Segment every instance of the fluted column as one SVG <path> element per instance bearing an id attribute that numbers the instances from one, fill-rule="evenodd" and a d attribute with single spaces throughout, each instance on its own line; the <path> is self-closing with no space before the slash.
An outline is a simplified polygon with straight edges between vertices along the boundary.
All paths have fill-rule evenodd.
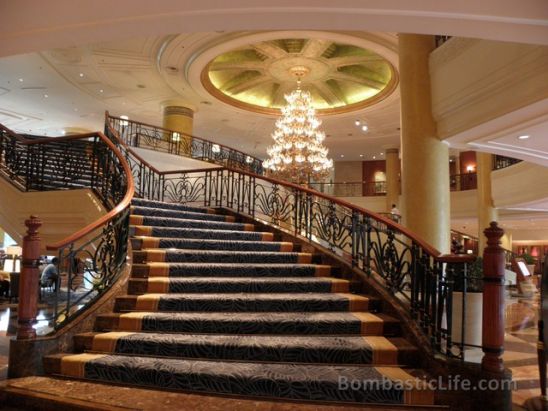
<path id="1" fill-rule="evenodd" d="M 394 204 L 399 208 L 400 182 L 400 169 L 399 150 L 396 148 L 385 148 L 386 170 L 386 211 L 389 212 Z"/>
<path id="2" fill-rule="evenodd" d="M 432 116 L 430 80 L 428 58 L 435 45 L 434 37 L 429 35 L 399 34 L 399 58 L 401 105 L 401 117 L 402 203 L 403 224 L 441 252 L 450 252 L 450 219 L 449 156 L 448 145 L 437 138 L 436 124 Z"/>
<path id="3" fill-rule="evenodd" d="M 478 236 L 479 240 L 478 247 L 478 255 L 482 255 L 484 249 L 486 245 L 486 238 L 483 234 L 485 229 L 490 227 L 490 222 L 494 221 L 498 221 L 498 213 L 494 205 L 492 194 L 491 182 L 492 154 L 477 152 L 476 155 L 477 165 L 476 169 L 477 173 L 477 198 L 478 220 Z"/>

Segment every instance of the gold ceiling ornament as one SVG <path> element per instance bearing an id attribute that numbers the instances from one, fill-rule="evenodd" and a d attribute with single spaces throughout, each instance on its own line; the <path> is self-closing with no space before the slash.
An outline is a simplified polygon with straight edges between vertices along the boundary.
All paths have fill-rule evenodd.
<path id="1" fill-rule="evenodd" d="M 382 101 L 396 89 L 398 81 L 397 72 L 389 61 L 381 55 L 362 46 L 337 42 L 328 39 L 311 37 L 313 38 L 286 38 L 254 42 L 224 52 L 211 60 L 201 73 L 201 83 L 211 95 L 227 104 L 252 112 L 279 116 L 279 110 L 285 103 L 284 96 L 294 90 L 294 77 L 290 69 L 296 66 L 306 67 L 308 71 L 302 85 L 310 94 L 316 112 L 321 115 L 340 114 L 363 109 Z"/>
<path id="2" fill-rule="evenodd" d="M 289 69 L 292 74 L 297 77 L 297 89 L 284 96 L 287 104 L 281 108 L 282 115 L 276 122 L 276 128 L 272 135 L 275 144 L 267 148 L 269 158 L 263 162 L 263 167 L 274 176 L 300 184 L 306 184 L 312 180 L 319 181 L 325 179 L 333 167 L 333 160 L 328 158 L 328 150 L 322 143 L 326 135 L 318 129 L 322 122 L 316 117 L 310 93 L 301 89 L 300 85 L 302 77 L 307 74 L 308 70 L 305 66 L 296 66 Z"/>

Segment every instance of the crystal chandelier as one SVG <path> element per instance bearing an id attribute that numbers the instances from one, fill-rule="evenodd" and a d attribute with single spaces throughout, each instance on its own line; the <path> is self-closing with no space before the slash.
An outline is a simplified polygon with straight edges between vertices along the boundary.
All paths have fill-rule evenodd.
<path id="1" fill-rule="evenodd" d="M 296 90 L 284 96 L 288 104 L 281 109 L 282 115 L 276 122 L 276 128 L 272 135 L 275 144 L 267 148 L 269 158 L 263 162 L 263 167 L 275 176 L 301 184 L 305 184 L 312 180 L 318 181 L 326 178 L 333 166 L 333 161 L 327 158 L 328 150 L 322 143 L 326 135 L 318 129 L 322 122 L 316 117 L 309 92 L 300 89 L 300 78 L 309 71 L 304 67 L 298 66 L 290 70 L 298 78 Z"/>

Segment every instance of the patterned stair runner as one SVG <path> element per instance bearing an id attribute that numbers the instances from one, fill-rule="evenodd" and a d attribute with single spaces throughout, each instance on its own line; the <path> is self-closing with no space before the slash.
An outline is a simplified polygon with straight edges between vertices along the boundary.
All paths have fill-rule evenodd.
<path id="1" fill-rule="evenodd" d="M 381 312 L 382 304 L 377 298 L 351 293 L 349 281 L 337 277 L 338 270 L 322 262 L 322 256 L 303 252 L 297 244 L 277 241 L 273 232 L 259 232 L 253 224 L 242 223 L 232 216 L 226 216 L 211 209 L 135 199 L 132 206 L 131 224 L 133 253 L 133 267 L 127 295 L 116 298 L 114 312 L 97 317 L 95 332 L 76 335 L 75 341 L 76 354 L 57 354 L 45 358 L 45 367 L 48 372 L 69 377 L 166 389 L 299 400 L 384 404 L 428 405 L 434 404 L 434 392 L 423 385 L 425 374 L 416 368 L 419 364 L 418 350 L 400 335 L 399 320 Z"/>

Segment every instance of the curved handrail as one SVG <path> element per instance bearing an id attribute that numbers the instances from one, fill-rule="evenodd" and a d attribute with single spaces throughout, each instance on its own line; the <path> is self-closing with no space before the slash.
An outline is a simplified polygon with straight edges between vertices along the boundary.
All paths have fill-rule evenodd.
<path id="1" fill-rule="evenodd" d="M 14 132 L 8 128 L 0 124 L 0 128 L 12 137 L 18 140 L 21 144 L 29 146 L 76 140 L 80 140 L 92 137 L 99 137 L 100 140 L 109 147 L 119 160 L 124 170 L 127 180 L 127 185 L 126 192 L 121 202 L 117 205 L 105 215 L 64 239 L 52 244 L 46 245 L 46 249 L 51 251 L 56 250 L 76 241 L 86 236 L 99 227 L 105 224 L 114 218 L 129 206 L 135 191 L 133 176 L 129 165 L 117 147 L 101 132 L 96 132 L 67 136 L 51 137 L 47 137 L 35 139 L 28 139 Z"/>
<path id="2" fill-rule="evenodd" d="M 262 160 L 256 157 L 243 152 L 243 151 L 227 146 L 223 144 L 214 142 L 201 137 L 178 131 L 133 120 L 125 119 L 115 116 L 110 115 L 109 111 L 105 111 L 105 123 L 108 124 L 113 129 L 111 119 L 120 122 L 125 122 L 129 124 L 125 127 L 131 127 L 131 125 L 135 125 L 138 127 L 147 127 L 165 133 L 176 133 L 180 136 L 196 140 L 204 145 L 215 146 L 219 147 L 220 151 L 225 151 L 231 153 L 235 153 L 240 155 L 244 158 L 251 158 L 251 164 L 262 165 Z M 123 142 L 123 138 L 119 139 Z M 118 134 L 120 138 L 119 132 Z"/>
<path id="3" fill-rule="evenodd" d="M 125 172 L 127 180 L 127 186 L 125 195 L 117 205 L 105 215 L 74 233 L 68 237 L 53 244 L 46 245 L 46 249 L 51 250 L 56 250 L 76 241 L 83 238 L 101 226 L 109 222 L 125 210 L 129 205 L 134 195 L 135 189 L 133 176 L 129 165 L 117 147 L 102 133 L 98 131 L 98 133 L 87 134 L 76 136 L 70 136 L 65 139 L 78 139 L 73 137 L 85 138 L 93 136 L 97 136 L 109 147 L 119 160 Z M 64 136 L 53 141 L 65 141 Z M 44 140 L 37 140 L 36 144 Z"/>
<path id="4" fill-rule="evenodd" d="M 290 188 L 319 197 L 372 218 L 384 224 L 394 230 L 400 232 L 414 241 L 421 247 L 427 251 L 427 253 L 440 262 L 472 262 L 475 258 L 468 255 L 456 255 L 443 253 L 430 245 L 415 234 L 403 226 L 386 217 L 341 199 L 333 197 L 316 190 L 283 180 L 263 175 L 256 174 L 249 171 L 226 167 L 192 170 L 180 170 L 160 171 L 153 169 L 160 176 L 167 176 L 195 172 L 219 170 L 226 170 L 239 173 L 275 184 Z M 107 122 L 107 126 L 119 144 L 123 146 L 126 150 L 145 164 L 149 164 L 137 154 L 125 143 L 121 140 L 117 131 Z"/>

